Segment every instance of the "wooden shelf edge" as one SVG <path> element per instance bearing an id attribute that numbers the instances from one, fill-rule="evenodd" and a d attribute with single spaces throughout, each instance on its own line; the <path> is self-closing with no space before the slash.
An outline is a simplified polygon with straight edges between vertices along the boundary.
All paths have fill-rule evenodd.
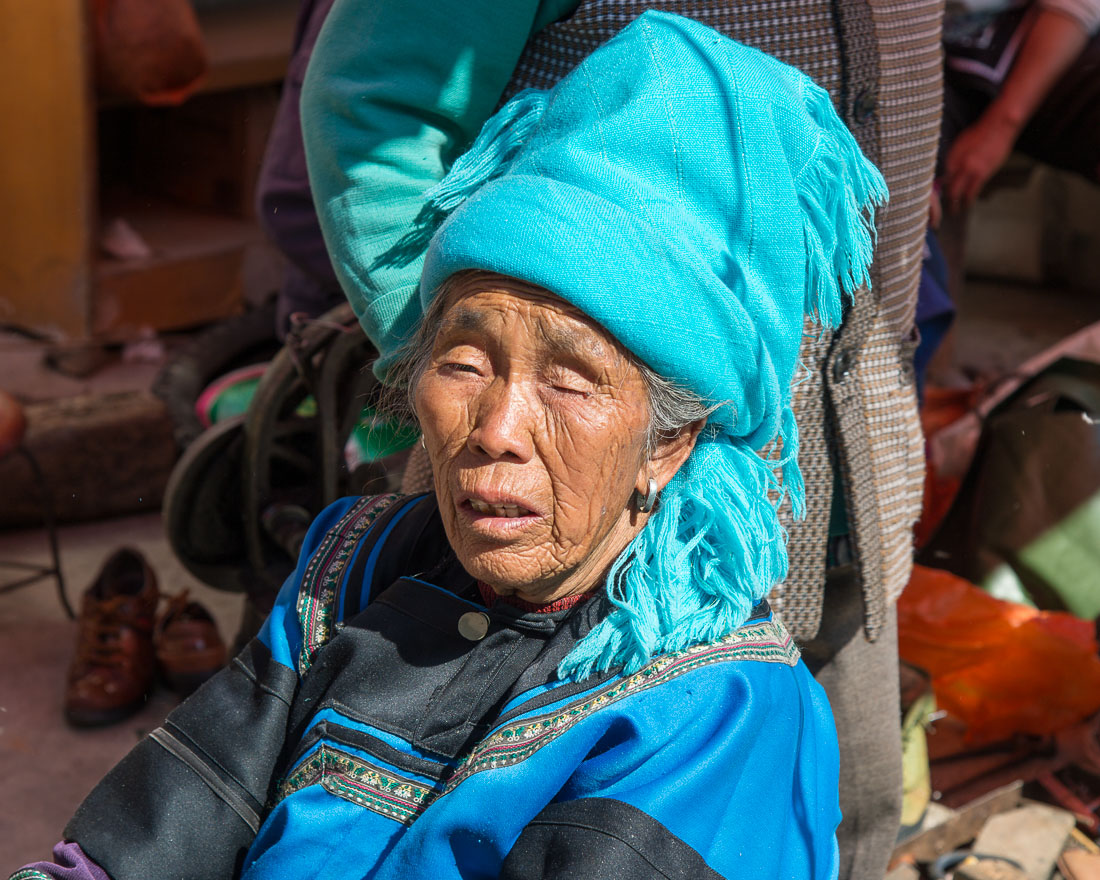
<path id="1" fill-rule="evenodd" d="M 263 241 L 262 231 L 252 221 L 158 203 L 133 204 L 128 211 L 120 213 L 150 247 L 152 256 L 127 261 L 99 255 L 93 267 L 95 296 L 92 332 L 98 338 L 117 338 L 129 336 L 147 327 L 157 331 L 193 326 L 239 313 L 243 307 L 241 271 L 246 249 Z"/>

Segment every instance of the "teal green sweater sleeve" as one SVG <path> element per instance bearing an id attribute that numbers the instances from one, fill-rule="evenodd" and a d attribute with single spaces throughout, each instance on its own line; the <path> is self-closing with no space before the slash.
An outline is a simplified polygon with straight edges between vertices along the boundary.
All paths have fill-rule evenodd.
<path id="1" fill-rule="evenodd" d="M 423 193 L 438 181 L 471 142 L 495 108 L 530 35 L 575 8 L 579 0 L 449 0 L 336 0 L 317 42 L 302 91 L 301 114 L 311 185 L 324 236 L 338 277 L 364 329 L 381 353 L 375 372 L 383 377 L 396 350 L 407 337 L 421 314 L 417 290 L 423 254 L 400 260 L 378 260 L 409 232 L 423 204 Z"/>

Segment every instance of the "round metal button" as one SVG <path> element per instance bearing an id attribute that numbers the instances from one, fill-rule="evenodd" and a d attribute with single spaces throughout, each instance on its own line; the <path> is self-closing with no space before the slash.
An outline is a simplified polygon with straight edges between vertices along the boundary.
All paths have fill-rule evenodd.
<path id="1" fill-rule="evenodd" d="M 852 366 L 853 360 L 852 352 L 848 349 L 842 349 L 837 354 L 834 360 L 832 370 L 834 382 L 842 382 L 846 378 Z"/>
<path id="2" fill-rule="evenodd" d="M 915 369 L 911 361 L 905 360 L 900 365 L 898 371 L 899 385 L 906 386 L 912 384 L 915 378 Z"/>
<path id="3" fill-rule="evenodd" d="M 463 613 L 458 622 L 458 630 L 460 635 L 470 641 L 478 641 L 484 638 L 489 630 L 490 618 L 484 612 L 472 612 Z"/>
<path id="4" fill-rule="evenodd" d="M 873 88 L 865 88 L 858 93 L 854 101 L 853 112 L 854 117 L 857 123 L 864 125 L 871 121 L 877 109 L 877 94 Z"/>

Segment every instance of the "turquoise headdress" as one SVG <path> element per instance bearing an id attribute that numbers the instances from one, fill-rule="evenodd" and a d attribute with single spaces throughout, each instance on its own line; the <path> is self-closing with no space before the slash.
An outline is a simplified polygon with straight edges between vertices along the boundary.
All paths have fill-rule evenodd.
<path id="1" fill-rule="evenodd" d="M 873 208 L 887 199 L 885 182 L 836 115 L 827 93 L 795 69 L 692 20 L 650 10 L 601 47 L 551 90 L 521 92 L 489 120 L 475 143 L 428 198 L 432 210 L 448 215 L 429 243 L 420 288 L 424 307 L 448 276 L 468 268 L 496 272 L 542 286 L 586 312 L 657 373 L 699 393 L 708 402 L 721 403 L 688 462 L 661 494 L 658 510 L 612 569 L 606 588 L 615 608 L 562 662 L 561 673 L 578 678 L 619 664 L 633 672 L 655 655 L 720 637 L 743 623 L 755 602 L 787 575 L 786 539 L 775 510 L 789 496 L 796 517 L 803 514 L 804 489 L 797 461 L 798 434 L 789 399 L 806 315 L 828 328 L 839 325 L 845 298 L 866 282 L 873 251 Z"/>

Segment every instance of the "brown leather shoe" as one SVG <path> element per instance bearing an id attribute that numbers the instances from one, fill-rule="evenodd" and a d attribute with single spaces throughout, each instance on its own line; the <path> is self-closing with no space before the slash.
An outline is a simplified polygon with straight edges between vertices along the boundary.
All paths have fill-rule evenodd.
<path id="1" fill-rule="evenodd" d="M 26 432 L 27 425 L 25 413 L 18 400 L 8 393 L 0 390 L 0 460 L 20 445 Z"/>
<path id="2" fill-rule="evenodd" d="M 190 601 L 187 590 L 169 599 L 169 607 L 157 622 L 154 640 L 157 659 L 165 681 L 185 698 L 224 666 L 227 658 L 226 647 L 209 612 L 198 602 Z"/>
<path id="3" fill-rule="evenodd" d="M 84 592 L 75 656 L 70 666 L 63 710 L 69 722 L 77 726 L 96 726 L 120 721 L 141 708 L 155 683 L 155 664 L 152 637 L 156 609 L 160 598 L 154 573 L 139 552 L 122 548 L 109 557 L 93 584 Z"/>

